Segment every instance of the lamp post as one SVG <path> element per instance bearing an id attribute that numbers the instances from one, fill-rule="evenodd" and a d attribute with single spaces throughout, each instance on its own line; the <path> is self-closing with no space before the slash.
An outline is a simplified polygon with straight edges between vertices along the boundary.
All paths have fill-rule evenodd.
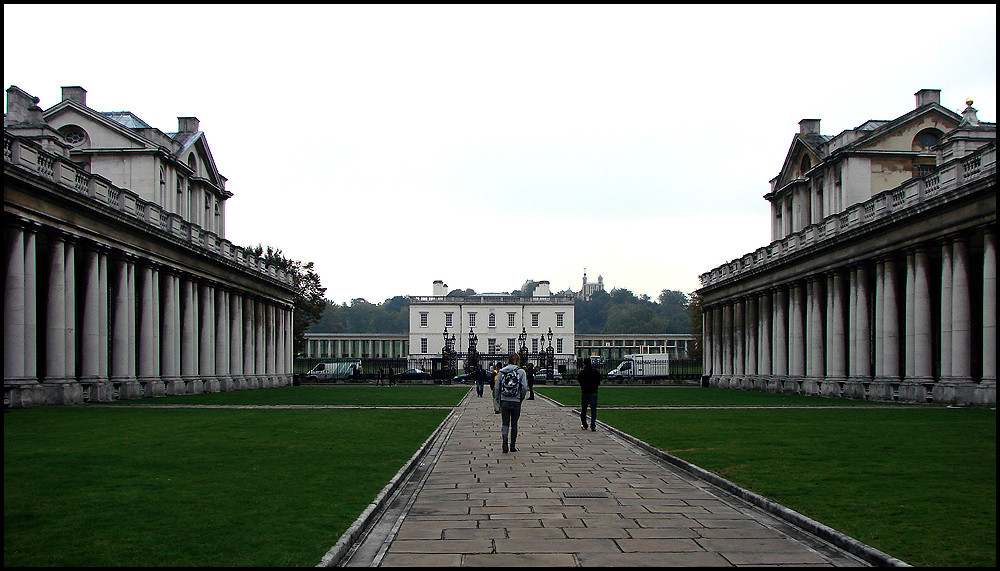
<path id="1" fill-rule="evenodd" d="M 554 368 L 554 350 L 552 344 L 553 332 L 549 326 L 547 334 L 548 343 L 547 350 L 547 367 L 551 374 Z"/>
<path id="2" fill-rule="evenodd" d="M 522 327 L 522 332 L 518 336 L 520 348 L 518 352 L 520 359 L 520 365 L 523 366 L 526 364 L 527 358 L 527 349 L 526 344 L 527 335 L 526 331 L 524 327 Z"/>
<path id="3" fill-rule="evenodd" d="M 467 372 L 474 372 L 478 365 L 477 343 L 478 338 L 470 326 L 468 346 L 468 356 L 466 366 Z"/>

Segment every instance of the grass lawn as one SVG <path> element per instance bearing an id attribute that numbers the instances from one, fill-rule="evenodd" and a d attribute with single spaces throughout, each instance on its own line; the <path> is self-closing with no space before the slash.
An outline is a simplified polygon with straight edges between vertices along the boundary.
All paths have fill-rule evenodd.
<path id="1" fill-rule="evenodd" d="M 405 405 L 424 406 L 429 405 L 456 406 L 470 390 L 470 386 L 398 386 L 386 387 L 338 385 L 334 386 L 297 386 L 177 396 L 170 396 L 119 401 L 115 404 L 134 404 L 138 405 L 163 404 L 235 405 L 363 405 L 401 406 Z"/>
<path id="2" fill-rule="evenodd" d="M 69 407 L 4 411 L 4 566 L 314 566 L 445 417 L 448 410 L 389 410 L 351 409 L 299 410 L 165 409 L 130 407 Z M 277 394 L 284 389 L 239 392 L 243 401 L 259 399 L 252 392 Z"/>
<path id="3" fill-rule="evenodd" d="M 765 392 L 683 386 L 602 386 L 599 390 L 598 406 L 767 406 L 899 406 L 903 407 L 912 405 L 811 396 L 769 393 Z M 535 391 L 565 405 L 580 406 L 580 386 L 536 386 Z"/>
<path id="4" fill-rule="evenodd" d="M 995 566 L 996 556 L 996 426 L 994 410 L 903 406 L 891 409 L 865 409 L 860 401 L 841 401 L 859 406 L 843 409 L 788 409 L 648 410 L 635 409 L 599 410 L 601 405 L 631 404 L 690 405 L 775 404 L 772 399 L 783 398 L 788 405 L 833 404 L 835 399 L 713 389 L 662 387 L 601 387 L 597 418 L 646 442 L 845 533 L 915 566 Z M 578 407 L 579 389 L 570 387 L 541 387 L 539 392 Z"/>

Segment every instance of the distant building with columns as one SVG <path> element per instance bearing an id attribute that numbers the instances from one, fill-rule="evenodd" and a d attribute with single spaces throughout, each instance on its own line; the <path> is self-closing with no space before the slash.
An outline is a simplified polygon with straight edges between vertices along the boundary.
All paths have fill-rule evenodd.
<path id="1" fill-rule="evenodd" d="M 4 117 L 4 407 L 66 404 L 276 386 L 292 384 L 292 284 L 288 276 L 225 239 L 225 203 L 231 196 L 195 117 L 179 117 L 178 132 L 165 133 L 148 125 L 131 112 L 100 112 L 86 106 L 86 91 L 80 87 L 62 87 L 62 101 L 43 111 L 35 97 L 11 85 Z"/>
<path id="2" fill-rule="evenodd" d="M 996 405 L 996 123 L 980 122 L 970 99 L 962 115 L 940 105 L 940 90 L 917 91 L 915 109 L 892 120 L 872 120 L 832 137 L 820 134 L 819 119 L 803 119 L 766 198 L 771 206 L 772 243 L 702 274 L 704 370 L 712 386 L 876 400 Z"/>

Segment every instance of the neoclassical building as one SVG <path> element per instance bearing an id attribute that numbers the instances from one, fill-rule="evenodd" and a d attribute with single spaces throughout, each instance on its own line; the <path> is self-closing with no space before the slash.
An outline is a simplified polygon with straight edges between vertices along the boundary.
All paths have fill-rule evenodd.
<path id="1" fill-rule="evenodd" d="M 821 135 L 817 119 L 804 119 L 766 198 L 771 208 L 772 243 L 702 274 L 704 369 L 712 386 L 882 400 L 995 405 L 996 357 L 996 124 L 980 122 L 970 99 L 962 115 L 941 106 L 939 89 L 916 92 L 916 108 L 892 120 L 873 120 L 834 136 Z"/>
<path id="2" fill-rule="evenodd" d="M 521 335 L 528 351 L 533 354 L 552 345 L 555 359 L 565 360 L 572 357 L 574 351 L 575 303 L 573 294 L 552 294 L 549 281 L 540 281 L 531 296 L 486 293 L 465 296 L 449 295 L 448 286 L 439 280 L 434 282 L 431 296 L 409 296 L 409 358 L 419 359 L 442 355 L 445 345 L 444 329 L 455 337 L 454 350 L 460 353 L 468 352 L 470 331 L 477 337 L 477 352 L 496 355 L 516 352 L 520 349 Z"/>
<path id="3" fill-rule="evenodd" d="M 148 125 L 131 112 L 100 112 L 86 106 L 86 91 L 79 87 L 62 87 L 62 101 L 43 111 L 36 98 L 13 85 L 8 90 L 4 126 L 4 407 L 66 404 L 286 385 L 292 383 L 292 284 L 288 276 L 225 239 L 225 203 L 230 196 L 196 117 L 180 117 L 177 133 L 165 133 Z"/>

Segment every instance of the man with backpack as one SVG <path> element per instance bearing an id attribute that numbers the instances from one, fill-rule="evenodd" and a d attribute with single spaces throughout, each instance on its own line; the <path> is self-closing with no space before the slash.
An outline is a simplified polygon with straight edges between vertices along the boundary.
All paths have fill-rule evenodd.
<path id="1" fill-rule="evenodd" d="M 494 390 L 495 411 L 501 414 L 502 425 L 501 429 L 502 439 L 502 451 L 505 455 L 509 451 L 516 452 L 517 425 L 521 409 L 521 404 L 525 397 L 528 389 L 527 379 L 524 370 L 519 367 L 520 359 L 516 353 L 511 353 L 508 359 L 508 364 L 497 372 L 496 384 Z M 510 437 L 508 448 L 508 433 Z"/>

